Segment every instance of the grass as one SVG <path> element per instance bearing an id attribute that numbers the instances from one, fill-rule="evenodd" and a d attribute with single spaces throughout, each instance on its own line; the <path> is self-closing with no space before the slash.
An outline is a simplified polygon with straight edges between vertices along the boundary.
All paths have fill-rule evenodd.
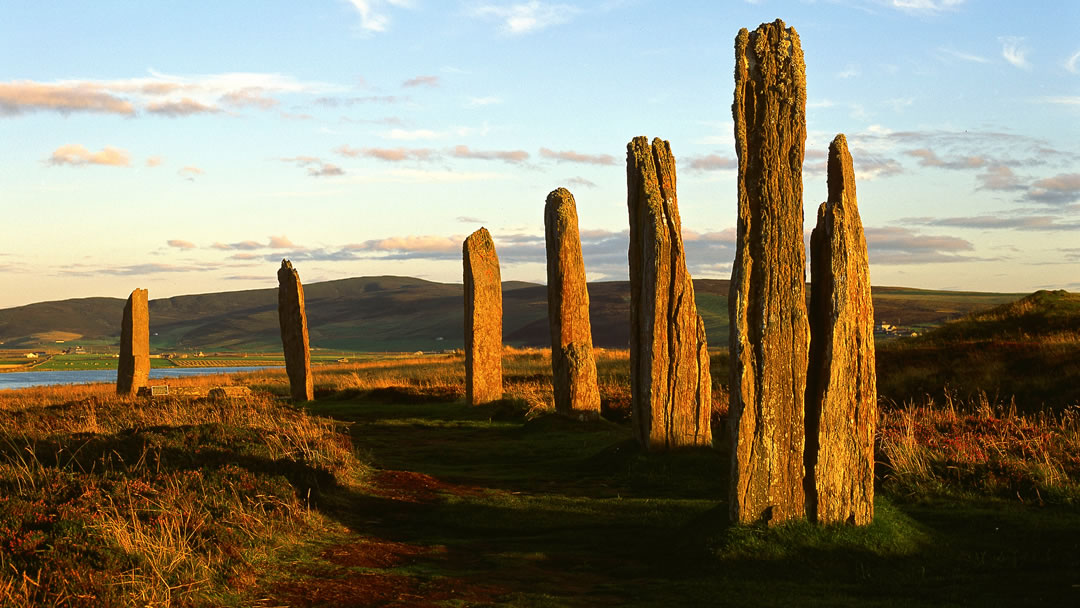
<path id="1" fill-rule="evenodd" d="M 182 383 L 229 382 L 253 387 L 255 397 L 231 402 L 117 399 L 107 384 L 0 392 L 0 498 L 0 605 L 137 606 L 343 606 L 359 605 L 646 606 L 699 605 L 821 606 L 1060 605 L 1076 603 L 1080 581 L 1080 436 L 1075 412 L 1027 415 L 987 399 L 938 401 L 885 410 L 880 424 L 876 522 L 863 528 L 795 523 L 773 528 L 731 526 L 726 522 L 729 457 L 723 433 L 727 394 L 720 389 L 713 407 L 717 448 L 653 455 L 639 450 L 625 421 L 629 401 L 627 352 L 598 351 L 604 418 L 584 425 L 551 414 L 549 357 L 543 350 L 508 350 L 504 358 L 505 400 L 483 407 L 464 406 L 461 355 L 399 357 L 316 367 L 316 400 L 295 408 L 276 399 L 288 392 L 283 370 L 268 370 Z M 713 375 L 724 380 L 725 359 L 716 357 Z"/>

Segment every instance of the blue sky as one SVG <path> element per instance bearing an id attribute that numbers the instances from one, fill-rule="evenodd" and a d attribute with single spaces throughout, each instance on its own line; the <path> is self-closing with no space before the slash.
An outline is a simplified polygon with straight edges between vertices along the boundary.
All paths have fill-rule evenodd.
<path id="1" fill-rule="evenodd" d="M 1040 288 L 1080 289 L 1080 5 L 1066 0 L 1029 3 L 967 0 L 657 1 L 324 0 L 319 2 L 14 2 L 0 9 L 0 200 L 4 210 L 0 246 L 0 307 L 71 297 L 127 295 L 134 287 L 150 288 L 151 297 L 274 286 L 279 259 L 291 257 L 305 282 L 385 273 L 460 282 L 460 240 L 483 224 L 493 233 L 507 279 L 543 281 L 543 200 L 554 187 L 567 186 L 577 198 L 587 270 L 593 280 L 626 278 L 625 145 L 636 134 L 668 139 L 677 158 L 680 206 L 690 268 L 696 278 L 729 278 L 734 252 L 736 177 L 731 112 L 735 34 L 779 17 L 799 32 L 807 64 L 808 132 L 803 195 L 808 222 L 825 196 L 824 154 L 835 133 L 846 133 L 854 156 L 860 206 L 869 244 L 873 284 L 1020 293 Z"/>

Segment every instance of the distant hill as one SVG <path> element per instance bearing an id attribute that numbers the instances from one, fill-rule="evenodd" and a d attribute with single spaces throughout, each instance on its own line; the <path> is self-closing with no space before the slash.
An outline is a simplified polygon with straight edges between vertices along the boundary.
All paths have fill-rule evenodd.
<path id="1" fill-rule="evenodd" d="M 1043 340 L 1048 337 L 1063 334 L 1080 335 L 1080 294 L 1059 290 L 1053 291 L 1041 290 L 1017 300 L 982 311 L 973 312 L 957 320 L 946 323 L 925 336 L 926 340 L 1007 341 Z"/>
<path id="2" fill-rule="evenodd" d="M 463 286 L 405 277 L 382 276 L 353 278 L 304 285 L 313 348 L 360 351 L 404 351 L 461 348 L 463 341 Z M 276 288 L 182 296 L 149 301 L 153 350 L 217 350 L 254 351 L 279 349 Z M 0 310 L 0 339 L 6 348 L 28 348 L 53 344 L 61 336 L 68 342 L 116 343 L 124 300 L 117 298 L 86 298 L 40 303 Z M 1014 301 L 1020 294 L 933 291 L 892 287 L 874 287 L 876 319 L 896 325 L 923 329 L 975 311 Z M 545 285 L 508 281 L 504 285 L 504 340 L 516 346 L 549 346 Z M 590 283 L 591 316 L 595 345 L 608 348 L 624 348 L 628 345 L 629 299 L 628 281 Z M 697 302 L 711 346 L 727 345 L 727 280 L 694 280 Z"/>

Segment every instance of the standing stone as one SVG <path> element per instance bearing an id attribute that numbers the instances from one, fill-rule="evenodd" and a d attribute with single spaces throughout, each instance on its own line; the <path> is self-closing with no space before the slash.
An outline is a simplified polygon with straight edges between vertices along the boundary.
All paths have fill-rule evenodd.
<path id="1" fill-rule="evenodd" d="M 147 386 L 150 367 L 149 352 L 149 327 L 148 294 L 147 289 L 134 289 L 125 305 L 122 319 L 120 349 L 116 387 L 117 393 L 121 395 L 135 395 L 141 387 Z"/>
<path id="2" fill-rule="evenodd" d="M 545 215 L 549 322 L 552 342 L 551 358 L 555 407 L 557 413 L 580 419 L 594 419 L 599 417 L 600 407 L 596 365 L 593 354 L 588 295 L 585 270 L 582 256 L 575 200 L 568 190 L 560 188 L 549 194 L 546 200 Z"/>
<path id="3" fill-rule="evenodd" d="M 873 309 L 866 243 L 857 204 L 853 166 L 844 135 L 840 133 L 830 145 L 828 161 L 828 200 L 819 207 L 816 226 L 811 235 L 811 284 L 810 323 L 811 335 L 806 404 L 806 484 L 808 517 L 824 523 L 868 524 L 873 520 L 874 442 L 877 415 Z"/>
<path id="4" fill-rule="evenodd" d="M 280 329 L 287 374 L 289 378 L 291 395 L 294 401 L 311 401 L 314 397 L 310 360 L 309 339 L 303 288 L 297 272 L 289 261 L 283 259 L 277 274 L 279 283 L 278 298 L 278 309 Z"/>
<path id="5" fill-rule="evenodd" d="M 465 308 L 465 344 L 466 392 L 467 404 L 477 405 L 499 400 L 503 396 L 502 373 L 502 294 L 499 262 L 491 235 L 484 227 L 468 236 L 463 244 L 463 273 Z"/>
<path id="6" fill-rule="evenodd" d="M 636 137 L 627 145 L 627 174 L 630 233 L 629 259 L 631 292 L 631 329 L 630 352 L 632 404 L 632 423 L 638 440 L 645 448 L 664 450 L 678 447 L 711 445 L 711 380 L 704 324 L 697 312 L 693 285 L 686 266 L 676 192 L 675 162 L 668 142 L 657 138 L 650 146 L 646 137 Z"/>
<path id="7" fill-rule="evenodd" d="M 738 160 L 738 215 L 736 253 L 729 296 L 730 348 L 730 413 L 733 448 L 730 502 L 732 521 L 746 523 L 765 521 L 776 523 L 804 516 L 804 405 L 809 335 L 805 296 L 805 255 L 803 241 L 802 171 L 805 135 L 805 77 L 803 56 L 797 32 L 778 19 L 751 32 L 740 30 L 735 42 L 736 67 L 733 112 Z"/>

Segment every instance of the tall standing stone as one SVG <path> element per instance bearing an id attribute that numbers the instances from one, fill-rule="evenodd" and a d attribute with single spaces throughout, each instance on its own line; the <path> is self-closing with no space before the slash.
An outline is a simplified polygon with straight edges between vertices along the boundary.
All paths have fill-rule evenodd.
<path id="1" fill-rule="evenodd" d="M 277 274 L 279 283 L 278 298 L 278 309 L 280 329 L 287 374 L 289 378 L 291 396 L 294 401 L 311 401 L 314 397 L 310 358 L 308 326 L 303 288 L 297 272 L 289 261 L 283 259 Z"/>
<path id="2" fill-rule="evenodd" d="M 499 400 L 503 396 L 502 373 L 502 302 L 501 277 L 498 257 L 490 234 L 485 228 L 481 228 L 466 238 L 463 244 L 463 275 L 465 306 L 465 338 L 466 400 L 472 406 Z"/>
<path id="3" fill-rule="evenodd" d="M 149 352 L 149 327 L 148 294 L 147 289 L 135 289 L 130 295 L 125 305 L 122 319 L 120 349 L 116 387 L 117 393 L 123 395 L 135 395 L 141 387 L 147 386 L 150 367 Z"/>
<path id="4" fill-rule="evenodd" d="M 600 411 L 600 401 L 595 360 L 593 354 L 586 275 L 582 255 L 575 200 L 568 190 L 560 188 L 548 194 L 545 206 L 548 306 L 552 346 L 551 360 L 556 413 L 581 419 L 598 418 Z"/>
<path id="5" fill-rule="evenodd" d="M 730 501 L 732 521 L 748 523 L 765 520 L 774 523 L 804 516 L 804 406 L 809 334 L 805 297 L 805 255 L 803 241 L 802 171 L 805 135 L 805 76 L 803 55 L 797 33 L 779 20 L 759 26 L 753 33 L 741 29 L 735 41 L 736 66 L 733 111 L 737 155 L 739 160 L 737 244 L 729 297 L 730 347 L 730 413 L 733 449 Z"/>
<path id="6" fill-rule="evenodd" d="M 631 292 L 631 331 L 630 350 L 632 401 L 632 423 L 639 442 L 648 449 L 669 449 L 677 447 L 711 445 L 711 380 L 704 324 L 697 312 L 692 281 L 686 266 L 676 192 L 675 162 L 668 142 L 657 138 L 650 146 L 646 137 L 636 137 L 627 145 L 627 175 L 630 230 L 629 260 Z"/>
<path id="7" fill-rule="evenodd" d="M 811 235 L 811 282 L 810 323 L 811 335 L 806 404 L 806 484 L 808 516 L 824 523 L 869 524 L 873 518 L 874 470 L 874 438 L 877 416 L 873 309 L 866 243 L 857 204 L 853 165 L 844 135 L 839 134 L 830 145 L 828 161 L 828 200 L 819 207 L 816 226 Z"/>

